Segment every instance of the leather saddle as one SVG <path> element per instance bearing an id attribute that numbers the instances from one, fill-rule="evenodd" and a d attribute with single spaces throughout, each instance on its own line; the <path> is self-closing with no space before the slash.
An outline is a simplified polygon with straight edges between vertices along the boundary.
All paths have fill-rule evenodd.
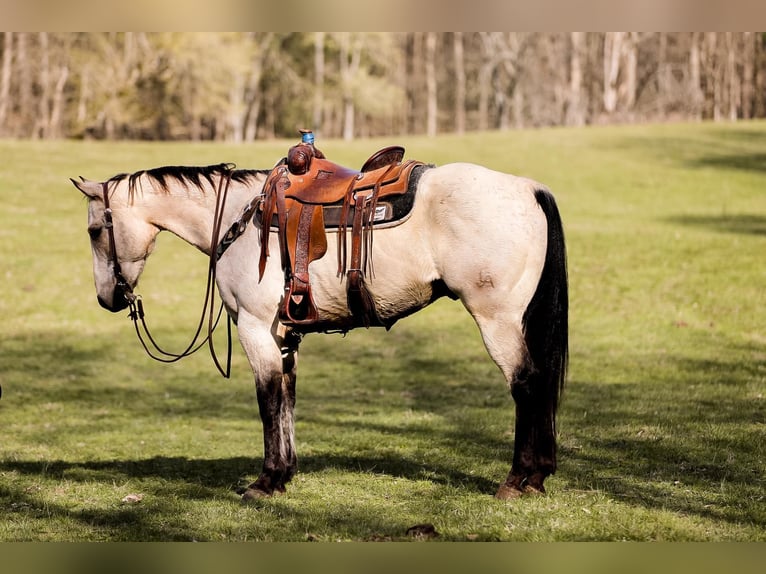
<path id="1" fill-rule="evenodd" d="M 402 162 L 405 149 L 399 146 L 385 147 L 371 156 L 359 171 L 332 163 L 312 144 L 300 143 L 290 148 L 288 156 L 277 163 L 264 185 L 264 195 L 256 213 L 261 225 L 261 247 L 259 270 L 262 279 L 268 254 L 268 235 L 273 228 L 278 232 L 282 268 L 285 273 L 285 292 L 279 310 L 279 319 L 285 324 L 304 331 L 319 330 L 318 313 L 312 295 L 309 264 L 325 256 L 328 246 L 326 228 L 337 228 L 337 245 L 338 277 L 346 276 L 347 302 L 353 318 L 349 328 L 359 326 L 387 326 L 379 317 L 372 297 L 365 284 L 365 273 L 372 273 L 372 232 L 374 225 L 383 222 L 390 224 L 406 215 L 413 204 L 415 184 L 425 164 L 412 160 Z M 349 227 L 351 231 L 351 253 L 347 252 L 347 240 Z"/>

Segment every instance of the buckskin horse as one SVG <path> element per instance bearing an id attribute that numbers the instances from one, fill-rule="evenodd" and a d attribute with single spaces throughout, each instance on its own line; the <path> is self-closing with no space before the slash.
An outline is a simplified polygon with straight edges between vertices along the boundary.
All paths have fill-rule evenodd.
<path id="1" fill-rule="evenodd" d="M 88 225 L 98 303 L 113 313 L 130 307 L 133 320 L 144 313 L 133 292 L 160 231 L 168 230 L 211 257 L 212 281 L 230 318 L 253 371 L 264 439 L 263 467 L 257 479 L 240 491 L 243 501 L 284 492 L 297 468 L 294 428 L 297 354 L 303 333 L 343 331 L 368 324 L 390 327 L 396 320 L 424 308 L 442 295 L 459 299 L 478 325 L 485 347 L 507 381 L 516 408 L 513 465 L 495 497 L 505 499 L 545 492 L 543 481 L 556 470 L 556 414 L 565 379 L 568 356 L 568 286 L 565 242 L 559 211 L 551 192 L 540 183 L 466 162 L 438 166 L 420 165 L 408 175 L 412 206 L 399 219 L 375 228 L 373 215 L 367 220 L 375 230 L 374 242 L 364 239 L 374 271 L 365 263 L 364 290 L 375 312 L 363 320 L 351 309 L 350 276 L 338 273 L 356 270 L 339 269 L 337 257 L 304 258 L 302 271 L 311 288 L 312 321 L 284 318 L 290 278 L 302 270 L 291 269 L 280 256 L 297 258 L 286 243 L 287 233 L 268 224 L 285 215 L 284 188 L 291 185 L 284 161 L 271 170 L 242 170 L 228 164 L 199 167 L 170 166 L 117 175 L 103 182 L 71 180 L 88 199 Z M 335 194 L 342 217 L 324 231 L 343 250 L 355 251 L 355 233 L 343 233 L 345 217 L 353 229 L 354 211 L 347 198 L 355 192 L 347 177 Z M 264 212 L 268 192 L 279 180 L 281 174 L 283 185 L 273 214 Z M 362 180 L 369 169 L 358 172 L 341 168 L 339 174 Z"/>

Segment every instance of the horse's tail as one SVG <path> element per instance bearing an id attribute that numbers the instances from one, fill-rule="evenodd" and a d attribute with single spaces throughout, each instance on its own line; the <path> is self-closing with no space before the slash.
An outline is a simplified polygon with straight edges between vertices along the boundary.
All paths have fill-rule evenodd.
<path id="1" fill-rule="evenodd" d="M 553 195 L 548 190 L 538 189 L 535 193 L 535 197 L 547 220 L 547 248 L 544 266 L 536 291 L 523 317 L 525 342 L 532 362 L 539 393 L 534 393 L 539 399 L 538 407 L 544 411 L 546 419 L 550 421 L 554 435 L 556 431 L 555 417 L 560 397 L 564 387 L 568 362 L 568 283 L 566 249 L 561 218 Z"/>

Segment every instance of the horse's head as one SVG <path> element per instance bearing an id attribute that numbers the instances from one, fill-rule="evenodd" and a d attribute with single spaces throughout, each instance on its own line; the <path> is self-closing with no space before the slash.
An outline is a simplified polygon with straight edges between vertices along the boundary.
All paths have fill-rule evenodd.
<path id="1" fill-rule="evenodd" d="M 147 258 L 154 248 L 156 237 L 160 229 L 142 217 L 141 207 L 132 205 L 127 190 L 119 192 L 120 184 L 112 181 L 107 185 L 82 178 L 79 181 L 72 179 L 73 184 L 88 198 L 88 227 L 93 257 L 93 270 L 98 302 L 105 309 L 115 312 L 125 309 L 133 298 L 133 290 L 137 284 Z M 105 193 L 108 187 L 109 193 L 105 203 Z"/>

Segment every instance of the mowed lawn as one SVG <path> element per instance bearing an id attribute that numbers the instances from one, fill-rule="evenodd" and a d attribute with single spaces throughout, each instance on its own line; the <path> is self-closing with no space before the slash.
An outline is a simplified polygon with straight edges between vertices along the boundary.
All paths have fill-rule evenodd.
<path id="1" fill-rule="evenodd" d="M 161 365 L 144 356 L 125 312 L 112 315 L 96 305 L 86 225 L 86 202 L 67 179 L 81 175 L 99 181 L 118 173 L 171 164 L 201 165 L 229 161 L 242 167 L 271 168 L 294 140 L 241 145 L 166 143 L 32 142 L 0 141 L 0 385 L 0 541 L 134 541 L 139 540 L 258 541 L 415 540 L 406 534 L 411 525 L 433 524 L 439 541 L 695 540 L 766 540 L 766 122 L 528 130 L 425 138 L 316 142 L 332 160 L 356 166 L 383 145 L 404 144 L 409 157 L 435 163 L 468 161 L 541 180 L 554 190 L 563 217 L 569 252 L 571 349 L 569 377 L 560 412 L 560 470 L 546 482 L 548 495 L 502 503 L 491 496 L 511 467 L 514 405 L 498 369 L 487 356 L 472 320 L 459 303 L 443 300 L 391 329 L 306 337 L 300 359 L 296 432 L 300 469 L 285 495 L 243 506 L 233 489 L 257 477 L 262 455 L 261 428 L 250 371 L 241 348 L 235 347 L 232 379 L 221 379 L 205 351 L 176 365 Z M 169 234 L 163 234 L 138 288 L 160 342 L 181 350 L 194 330 L 204 295 L 205 257 Z"/>

